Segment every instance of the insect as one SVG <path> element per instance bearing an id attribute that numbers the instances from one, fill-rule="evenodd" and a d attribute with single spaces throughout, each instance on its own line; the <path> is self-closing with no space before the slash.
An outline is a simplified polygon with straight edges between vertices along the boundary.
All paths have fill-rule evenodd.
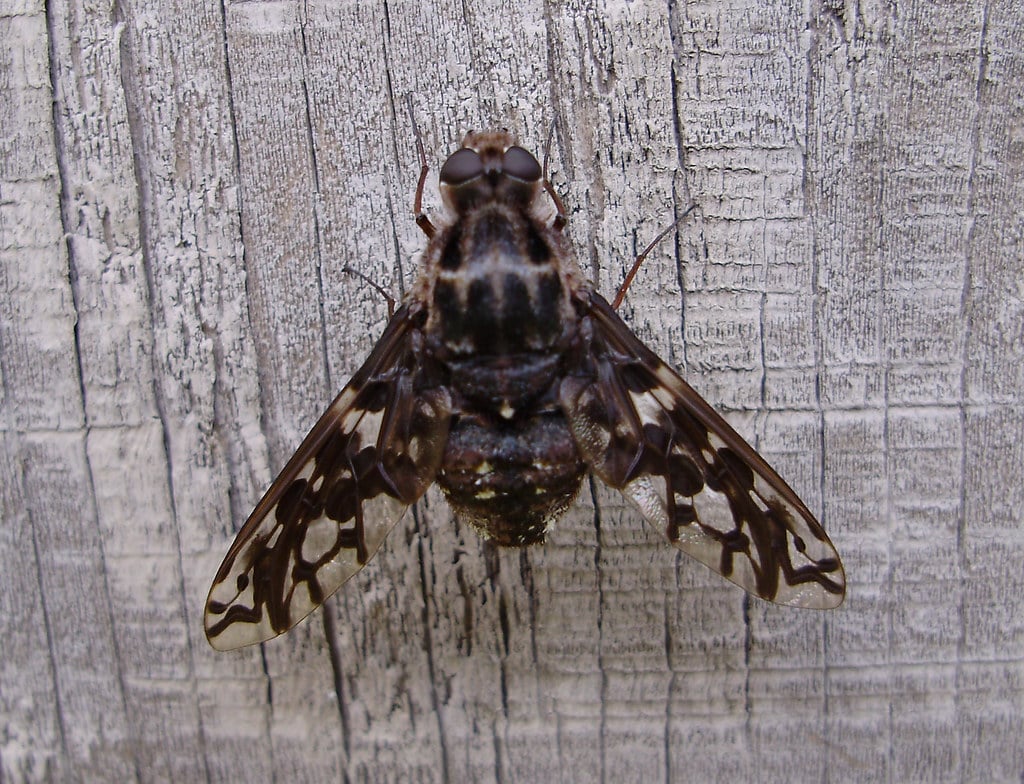
<path id="1" fill-rule="evenodd" d="M 414 202 L 415 219 L 428 238 L 420 274 L 362 367 L 317 422 L 245 523 L 216 574 L 206 604 L 204 629 L 213 648 L 227 650 L 271 639 L 298 624 L 366 564 L 409 506 L 436 481 L 456 515 L 501 546 L 523 546 L 542 542 L 551 522 L 572 503 L 588 470 L 624 495 L 673 545 L 756 596 L 782 604 L 825 609 L 842 603 L 846 586 L 841 562 L 826 533 L 791 488 L 682 378 L 640 342 L 580 271 L 564 233 L 565 212 L 541 165 L 506 132 L 470 133 L 439 170 L 439 189 L 449 216 L 436 226 L 420 208 L 428 165 L 417 133 L 421 171 Z"/>

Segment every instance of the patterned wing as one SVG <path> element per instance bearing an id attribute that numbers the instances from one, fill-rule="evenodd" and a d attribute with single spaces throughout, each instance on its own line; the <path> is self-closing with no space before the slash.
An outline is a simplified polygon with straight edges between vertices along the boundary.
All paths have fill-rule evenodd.
<path id="1" fill-rule="evenodd" d="M 267 640 L 285 632 L 318 607 L 373 556 L 384 538 L 411 503 L 418 499 L 433 480 L 442 459 L 450 418 L 450 400 L 442 389 L 414 390 L 419 368 L 408 307 L 400 308 L 366 362 L 321 417 L 246 521 L 215 576 L 206 604 L 205 625 L 208 640 L 215 649 L 227 650 Z"/>
<path id="2" fill-rule="evenodd" d="M 780 604 L 823 609 L 839 606 L 845 595 L 845 579 L 840 559 L 822 527 L 785 481 L 692 388 L 636 338 L 603 298 L 590 291 L 582 293 L 583 333 L 589 345 L 582 373 L 566 378 L 560 390 L 561 402 L 582 455 L 596 475 L 635 503 L 647 520 L 664 532 L 675 546 L 754 595 Z"/>

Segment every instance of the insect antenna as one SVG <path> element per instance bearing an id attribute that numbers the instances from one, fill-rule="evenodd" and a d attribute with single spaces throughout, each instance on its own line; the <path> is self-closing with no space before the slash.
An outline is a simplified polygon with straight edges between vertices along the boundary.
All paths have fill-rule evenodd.
<path id="1" fill-rule="evenodd" d="M 626 275 L 611 304 L 613 309 L 617 309 L 621 304 L 628 289 L 645 259 L 658 243 L 681 223 L 698 206 L 694 201 L 675 221 L 659 233 L 644 249 L 636 258 L 632 266 Z"/>

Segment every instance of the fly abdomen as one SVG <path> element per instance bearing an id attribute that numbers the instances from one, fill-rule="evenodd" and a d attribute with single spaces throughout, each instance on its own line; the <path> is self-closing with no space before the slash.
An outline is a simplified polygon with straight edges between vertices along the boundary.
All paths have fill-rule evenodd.
<path id="1" fill-rule="evenodd" d="M 458 517 L 501 546 L 520 546 L 542 542 L 551 521 L 571 504 L 578 492 L 585 469 L 566 421 L 560 410 L 507 422 L 483 416 L 462 416 L 452 424 L 437 481 Z"/>

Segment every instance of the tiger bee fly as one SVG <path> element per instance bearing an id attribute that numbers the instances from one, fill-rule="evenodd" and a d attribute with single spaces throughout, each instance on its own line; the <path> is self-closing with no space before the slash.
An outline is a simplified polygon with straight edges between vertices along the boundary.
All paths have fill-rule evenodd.
<path id="1" fill-rule="evenodd" d="M 680 376 L 643 345 L 581 273 L 565 236 L 563 207 L 536 158 L 504 132 L 470 133 L 440 169 L 439 188 L 450 218 L 436 227 L 419 208 L 428 167 L 417 137 L 422 166 L 415 202 L 417 221 L 429 239 L 418 279 L 391 319 L 368 359 L 321 417 L 246 521 L 215 576 L 206 604 L 204 629 L 213 648 L 227 650 L 271 639 L 296 625 L 365 565 L 406 510 L 436 480 L 456 515 L 500 546 L 522 546 L 542 542 L 552 521 L 572 503 L 588 470 L 621 493 L 678 548 L 756 596 L 782 604 L 823 609 L 840 605 L 846 591 L 842 564 L 826 533 L 794 491 Z"/>

